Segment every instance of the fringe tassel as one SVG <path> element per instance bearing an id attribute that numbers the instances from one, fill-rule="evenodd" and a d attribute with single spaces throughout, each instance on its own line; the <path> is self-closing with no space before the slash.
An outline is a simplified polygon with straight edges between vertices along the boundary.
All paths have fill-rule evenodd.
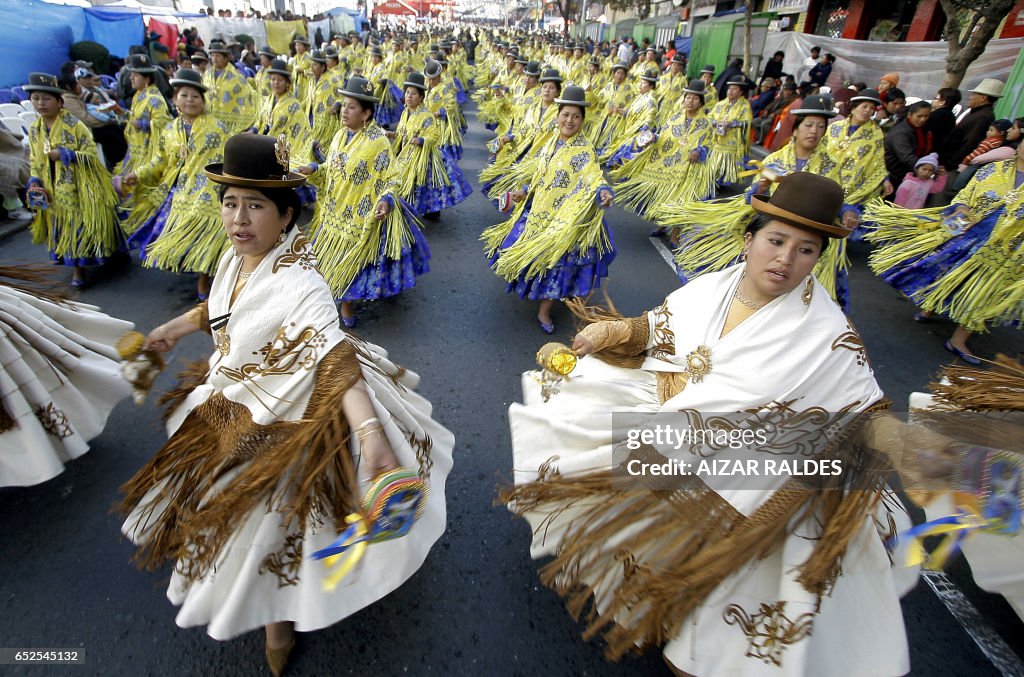
<path id="1" fill-rule="evenodd" d="M 64 304 L 69 300 L 62 290 L 64 288 L 53 278 L 52 267 L 44 264 L 30 263 L 17 265 L 0 265 L 0 283 L 29 295 L 59 304 Z M 73 304 L 68 306 L 74 308 Z"/>
<path id="2" fill-rule="evenodd" d="M 147 248 L 144 265 L 173 272 L 195 272 L 213 275 L 216 271 L 220 260 L 230 244 L 219 215 L 202 214 L 199 209 L 190 209 L 187 214 L 180 212 L 173 206 L 161 235 Z"/>
<path id="3" fill-rule="evenodd" d="M 378 222 L 371 212 L 362 221 L 362 230 L 357 241 L 340 228 L 324 223 L 315 234 L 315 249 L 320 260 L 334 262 L 330 265 L 321 266 L 334 298 L 341 298 L 352 282 L 367 266 L 379 261 L 383 257 L 399 261 L 403 250 L 412 246 L 412 235 L 407 219 L 414 218 L 404 210 L 401 201 L 397 200 L 385 220 Z"/>
<path id="4" fill-rule="evenodd" d="M 806 590 L 819 596 L 827 593 L 838 577 L 847 547 L 880 501 L 887 468 L 873 468 L 862 462 L 850 462 L 843 467 L 854 469 L 846 479 L 851 489 L 812 489 L 794 479 L 770 496 L 751 516 L 745 517 L 695 477 L 682 478 L 674 490 L 654 490 L 633 484 L 625 489 L 618 471 L 608 470 L 578 476 L 542 475 L 538 480 L 500 492 L 500 498 L 518 517 L 530 513 L 545 515 L 534 535 L 543 541 L 557 520 L 566 528 L 557 545 L 556 558 L 541 569 L 542 581 L 562 595 L 573 618 L 585 617 L 584 638 L 603 635 L 608 659 L 617 660 L 627 653 L 661 645 L 678 634 L 684 621 L 722 581 L 782 546 L 790 534 L 812 519 L 822 530 L 811 556 L 799 568 L 797 579 Z M 862 458 L 855 434 L 877 406 L 857 416 L 825 454 L 829 457 Z M 658 453 L 649 446 L 634 453 L 657 461 Z"/>
<path id="5" fill-rule="evenodd" d="M 747 204 L 742 195 L 732 198 L 702 202 L 688 202 L 668 205 L 659 212 L 658 225 L 680 229 L 680 247 L 676 251 L 676 264 L 688 278 L 707 272 L 722 270 L 735 262 L 743 251 L 743 232 L 755 215 L 754 210 Z"/>
<path id="6" fill-rule="evenodd" d="M 928 387 L 940 404 L 961 411 L 1024 411 L 1024 363 L 1004 354 L 998 354 L 990 369 L 981 369 L 963 366 L 946 366 Z"/>
<path id="7" fill-rule="evenodd" d="M 599 256 L 607 252 L 611 246 L 603 221 L 603 213 L 592 204 L 582 210 L 579 204 L 562 205 L 557 215 L 551 213 L 547 219 L 535 214 L 529 219 L 521 237 L 510 247 L 502 251 L 495 267 L 496 273 L 511 282 L 522 276 L 528 279 L 541 275 L 555 266 L 563 256 L 576 249 L 584 251 L 594 248 Z M 582 198 L 589 203 L 592 196 L 588 193 Z M 580 218 L 572 218 L 578 213 Z"/>
<path id="8" fill-rule="evenodd" d="M 875 199 L 866 205 L 862 220 L 872 225 L 865 236 L 870 242 L 881 245 L 870 254 L 869 265 L 874 273 L 881 275 L 907 261 L 914 260 L 931 252 L 952 236 L 942 225 L 944 207 L 914 210 L 910 210 Z"/>
<path id="9" fill-rule="evenodd" d="M 139 518 L 139 535 L 146 539 L 133 558 L 138 566 L 154 570 L 170 558 L 178 560 L 178 571 L 190 580 L 197 580 L 212 570 L 223 547 L 252 510 L 281 511 L 283 526 L 316 527 L 328 521 L 343 525 L 345 516 L 358 508 L 359 501 L 355 467 L 348 449 L 349 427 L 339 404 L 343 394 L 362 376 L 354 347 L 344 342 L 332 350 L 317 367 L 313 394 L 300 422 L 280 422 L 265 426 L 253 423 L 247 409 L 217 394 L 196 408 L 152 460 L 121 488 L 125 496 L 118 509 L 124 515 L 134 512 Z M 219 489 L 216 484 L 229 471 L 241 466 L 238 475 Z M 148 501 L 147 493 L 159 489 Z"/>

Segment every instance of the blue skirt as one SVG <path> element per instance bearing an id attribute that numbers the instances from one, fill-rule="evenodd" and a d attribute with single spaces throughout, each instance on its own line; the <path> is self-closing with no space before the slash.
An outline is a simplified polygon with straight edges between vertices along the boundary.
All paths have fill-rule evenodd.
<path id="1" fill-rule="evenodd" d="M 394 105 L 386 105 L 383 101 L 377 105 L 374 118 L 378 125 L 383 126 L 397 124 L 400 120 L 404 108 L 402 91 L 393 83 L 389 83 L 388 88 L 392 100 L 394 101 Z"/>
<path id="2" fill-rule="evenodd" d="M 295 188 L 295 189 L 299 196 L 301 205 L 303 207 L 316 203 L 316 188 L 307 183 Z"/>
<path id="3" fill-rule="evenodd" d="M 171 188 L 165 200 L 153 215 L 137 230 L 127 238 L 127 246 L 129 250 L 140 249 L 140 260 L 145 261 L 147 247 L 161 235 L 171 211 L 171 204 L 177 188 Z"/>
<path id="4" fill-rule="evenodd" d="M 340 300 L 344 302 L 362 300 L 372 300 L 394 296 L 414 287 L 416 277 L 429 271 L 430 251 L 425 238 L 415 221 L 410 221 L 412 245 L 403 249 L 400 258 L 396 260 L 385 258 L 383 249 L 386 243 L 382 242 L 382 247 L 378 260 L 360 271 L 346 290 Z M 402 208 L 407 211 L 410 207 L 403 203 Z"/>
<path id="5" fill-rule="evenodd" d="M 634 142 L 630 140 L 619 147 L 606 163 L 607 168 L 616 168 L 635 158 L 641 152 L 635 146 Z"/>
<path id="6" fill-rule="evenodd" d="M 463 201 L 472 194 L 472 188 L 455 159 L 446 153 L 442 152 L 443 161 L 450 184 L 442 188 L 433 187 L 433 166 L 428 169 L 426 185 L 417 186 L 413 192 L 411 206 L 418 216 L 439 211 L 455 206 Z"/>
<path id="7" fill-rule="evenodd" d="M 540 275 L 528 278 L 521 274 L 514 282 L 508 283 L 506 292 L 515 292 L 520 298 L 532 300 L 554 300 L 578 297 L 585 297 L 598 288 L 602 278 L 608 277 L 608 268 L 616 255 L 612 230 L 605 225 L 608 236 L 610 249 L 601 256 L 593 246 L 585 250 L 575 249 L 566 254 L 551 268 Z M 492 268 L 500 257 L 501 250 L 511 247 L 520 237 L 525 227 L 528 217 L 528 210 L 524 210 L 511 231 L 502 243 L 497 253 L 489 259 Z"/>
<path id="8" fill-rule="evenodd" d="M 912 300 L 916 295 L 941 279 L 973 256 L 988 240 L 998 219 L 1003 212 L 1002 208 L 990 214 L 970 228 L 946 241 L 930 253 L 919 257 L 906 260 L 881 273 L 880 277 Z"/>
<path id="9" fill-rule="evenodd" d="M 467 101 L 467 96 L 466 91 L 459 78 L 453 77 L 454 85 L 456 89 L 456 95 L 455 97 L 457 102 L 460 106 L 464 105 Z"/>

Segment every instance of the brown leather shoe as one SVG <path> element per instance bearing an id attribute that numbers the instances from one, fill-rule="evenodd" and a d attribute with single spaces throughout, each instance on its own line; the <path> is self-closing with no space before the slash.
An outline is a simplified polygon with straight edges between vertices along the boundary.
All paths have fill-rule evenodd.
<path id="1" fill-rule="evenodd" d="M 276 649 L 271 649 L 268 644 L 266 647 L 266 655 L 267 663 L 272 673 L 276 677 L 280 677 L 284 670 L 287 664 L 289 656 L 295 645 L 295 640 L 293 635 L 290 643 L 284 647 Z"/>

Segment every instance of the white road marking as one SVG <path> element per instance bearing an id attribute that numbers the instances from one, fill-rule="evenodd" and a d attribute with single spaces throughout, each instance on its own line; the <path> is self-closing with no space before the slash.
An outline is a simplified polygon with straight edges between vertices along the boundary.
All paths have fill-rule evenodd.
<path id="1" fill-rule="evenodd" d="M 660 237 L 653 236 L 648 238 L 658 253 L 674 272 L 676 271 L 676 267 L 674 257 L 671 251 L 666 246 Z"/>

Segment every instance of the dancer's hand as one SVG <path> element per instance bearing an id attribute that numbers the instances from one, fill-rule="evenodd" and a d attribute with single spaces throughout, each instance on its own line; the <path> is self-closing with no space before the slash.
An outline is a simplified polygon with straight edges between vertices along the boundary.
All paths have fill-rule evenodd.
<path id="1" fill-rule="evenodd" d="M 144 341 L 143 349 L 156 352 L 167 352 L 174 348 L 179 337 L 165 325 L 160 325 L 151 331 Z"/>
<path id="2" fill-rule="evenodd" d="M 521 202 L 525 199 L 527 195 L 526 191 L 520 189 L 510 193 L 510 196 L 513 202 L 517 203 Z"/>
<path id="3" fill-rule="evenodd" d="M 887 177 L 883 182 L 882 189 L 883 187 L 883 196 L 887 197 L 893 194 L 894 190 L 893 185 Z"/>
<path id="4" fill-rule="evenodd" d="M 377 204 L 376 209 L 374 215 L 377 220 L 384 220 L 389 215 L 390 209 L 388 202 L 385 200 L 380 200 Z"/>
<path id="5" fill-rule="evenodd" d="M 856 211 L 852 210 L 848 210 L 842 214 L 842 223 L 843 227 L 852 230 L 856 228 L 859 224 L 859 217 Z"/>
<path id="6" fill-rule="evenodd" d="M 602 189 L 599 194 L 599 208 L 606 209 L 611 206 L 613 198 L 612 193 L 606 189 Z"/>
<path id="7" fill-rule="evenodd" d="M 364 477 L 371 480 L 383 473 L 399 467 L 398 461 L 382 428 L 379 428 L 365 434 L 360 441 L 361 461 Z"/>
<path id="8" fill-rule="evenodd" d="M 578 357 L 582 357 L 594 353 L 596 348 L 592 341 L 581 334 L 577 334 L 573 341 L 572 348 Z"/>

